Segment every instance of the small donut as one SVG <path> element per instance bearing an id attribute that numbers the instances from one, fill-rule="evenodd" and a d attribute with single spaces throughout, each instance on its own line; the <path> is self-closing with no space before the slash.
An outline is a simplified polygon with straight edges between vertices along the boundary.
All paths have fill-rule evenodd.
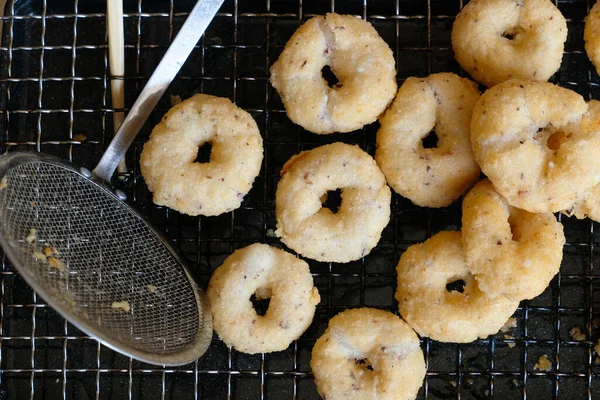
<path id="1" fill-rule="evenodd" d="M 203 94 L 198 94 L 172 107 L 152 132 L 149 140 L 144 146 L 140 159 L 141 172 L 149 189 L 153 194 L 154 204 L 166 206 L 185 214 L 212 216 L 228 212 L 239 207 L 243 198 L 250 190 L 254 180 L 260 171 L 263 157 L 262 138 L 256 123 L 251 115 L 236 106 L 227 99 Z M 195 163 L 199 147 L 209 142 L 213 146 L 209 163 Z"/>
<path id="2" fill-rule="evenodd" d="M 358 147 L 342 143 L 333 143 L 300 153 L 287 161 L 281 172 L 281 179 L 276 190 L 276 210 L 277 228 L 276 233 L 287 246 L 306 257 L 320 261 L 344 263 L 364 257 L 376 246 L 383 230 L 390 220 L 391 191 L 385 182 L 385 178 L 372 157 Z M 321 198 L 329 192 L 340 188 L 342 201 L 336 214 L 322 206 Z"/>
<path id="3" fill-rule="evenodd" d="M 316 306 L 320 300 L 318 291 L 313 284 L 313 279 L 307 263 L 282 250 L 263 244 L 254 244 L 237 250 L 227 258 L 221 266 L 216 269 L 212 276 L 206 293 L 213 319 L 214 330 L 227 346 L 232 346 L 238 351 L 250 354 L 272 352 L 284 350 L 308 328 L 314 316 Z M 264 316 L 258 316 L 250 299 L 253 293 L 258 300 L 270 298 L 268 309 Z"/>
<path id="4" fill-rule="evenodd" d="M 270 81 L 281 97 L 288 116 L 293 122 L 314 133 L 321 134 L 353 131 L 375 121 L 391 102 L 397 89 L 394 54 L 370 23 L 352 16 L 329 13 L 324 16 L 317 16 L 307 21 L 296 31 L 288 42 L 279 58 L 270 69 Z M 325 66 L 329 66 L 339 81 L 331 88 L 323 77 L 322 71 Z"/>
<path id="5" fill-rule="evenodd" d="M 477 81 L 489 87 L 513 78 L 547 81 L 559 68 L 562 60 L 564 45 L 567 38 L 567 26 L 565 18 L 550 0 L 471 0 L 456 17 L 452 32 L 452 44 L 457 61 Z"/>
<path id="6" fill-rule="evenodd" d="M 326 330 L 313 347 L 311 365 L 317 389 L 323 399 L 332 400 L 366 399 L 393 400 L 404 400 L 415 399 L 424 379 L 426 372 L 424 358 L 417 335 L 402 319 L 388 312 L 370 308 L 361 308 L 343 311 L 332 318 Z"/>
<path id="7" fill-rule="evenodd" d="M 596 2 L 590 11 L 589 15 L 587 16 L 584 31 L 585 49 L 589 58 L 597 70 L 598 74 L 600 74 L 600 2 Z"/>
<path id="8" fill-rule="evenodd" d="M 533 214 L 511 206 L 495 191 L 489 180 L 483 180 L 473 187 L 464 199 L 462 207 L 462 241 L 466 261 L 481 290 L 491 297 L 503 296 L 513 300 L 531 299 L 541 294 L 560 269 L 565 241 L 562 224 L 558 222 L 552 213 Z"/>
<path id="9" fill-rule="evenodd" d="M 398 283 L 396 294 L 401 315 L 419 335 L 443 342 L 467 343 L 496 333 L 516 310 L 520 303 L 500 296 L 493 299 L 483 292 L 470 272 L 465 260 L 461 242 L 461 232 L 440 232 L 423 243 L 410 246 L 403 254 L 397 267 Z M 449 290 L 451 283 L 464 281 L 464 290 Z"/>
<path id="10" fill-rule="evenodd" d="M 579 198 L 600 182 L 600 103 L 592 101 L 589 108 L 582 97 L 574 92 L 549 83 L 515 80 L 511 80 L 493 87 L 484 93 L 474 108 L 471 124 L 471 140 L 475 157 L 482 169 L 499 193 L 513 206 L 535 213 L 555 212 L 567 209 Z"/>
<path id="11" fill-rule="evenodd" d="M 437 73 L 424 79 L 416 78 L 408 78 L 401 87 L 394 102 L 391 107 L 380 120 L 381 127 L 377 135 L 377 147 L 375 159 L 385 175 L 390 186 L 398 193 L 421 207 L 444 207 L 449 205 L 476 182 L 480 175 L 480 169 L 473 156 L 470 141 L 470 122 L 473 108 L 480 96 L 475 83 L 451 73 Z M 439 140 L 435 148 L 424 148 L 422 141 L 434 129 Z"/>

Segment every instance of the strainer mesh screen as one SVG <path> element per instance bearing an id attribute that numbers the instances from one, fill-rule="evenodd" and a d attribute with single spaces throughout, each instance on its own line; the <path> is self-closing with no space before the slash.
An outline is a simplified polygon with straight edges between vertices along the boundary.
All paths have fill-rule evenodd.
<path id="1" fill-rule="evenodd" d="M 0 212 L 1 230 L 21 264 L 21 273 L 30 276 L 72 316 L 138 350 L 163 354 L 170 354 L 179 351 L 191 343 L 196 336 L 199 318 L 197 303 L 184 271 L 156 234 L 135 214 L 103 189 L 70 170 L 60 166 L 41 162 L 29 162 L 10 169 L 0 185 Z"/>

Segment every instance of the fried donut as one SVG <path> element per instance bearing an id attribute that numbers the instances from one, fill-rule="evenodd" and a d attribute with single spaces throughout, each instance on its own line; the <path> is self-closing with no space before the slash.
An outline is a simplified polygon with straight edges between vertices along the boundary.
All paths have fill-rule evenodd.
<path id="1" fill-rule="evenodd" d="M 589 58 L 597 70 L 598 74 L 600 74 L 600 2 L 596 2 L 590 11 L 589 15 L 587 16 L 584 31 L 585 49 Z"/>
<path id="2" fill-rule="evenodd" d="M 385 311 L 368 308 L 362 308 L 343 311 L 331 319 L 325 332 L 317 341 L 313 347 L 311 365 L 317 389 L 320 395 L 328 400 L 373 399 L 407 400 L 415 398 L 423 382 L 426 372 L 424 358 L 417 335 L 405 322 L 395 315 Z"/>
<path id="3" fill-rule="evenodd" d="M 560 269 L 565 241 L 562 224 L 558 222 L 552 213 L 535 214 L 510 206 L 494 189 L 488 179 L 478 183 L 465 197 L 462 207 L 462 241 L 466 261 L 481 290 L 491 297 L 503 296 L 513 300 L 531 299 L 542 293 Z"/>
<path id="4" fill-rule="evenodd" d="M 288 42 L 279 58 L 270 69 L 270 81 L 281 97 L 288 116 L 293 122 L 314 133 L 321 134 L 329 134 L 335 132 L 349 132 L 375 121 L 391 102 L 397 89 L 394 54 L 370 23 L 349 15 L 329 14 L 318 16 L 307 21 L 296 31 Z M 322 75 L 322 69 L 327 65 L 340 81 L 331 88 Z"/>
<path id="5" fill-rule="evenodd" d="M 420 206 L 429 207 L 441 207 L 448 206 L 476 182 L 480 175 L 480 169 L 473 156 L 470 141 L 470 122 L 473 108 L 480 96 L 474 82 L 451 73 L 437 73 L 424 79 L 416 78 L 408 78 L 401 87 L 394 102 L 391 107 L 380 120 L 381 127 L 377 135 L 377 147 L 375 159 L 385 175 L 389 185 L 398 193 Z M 438 136 L 437 148 L 424 148 L 422 141 L 433 129 Z"/>
<path id="6" fill-rule="evenodd" d="M 398 283 L 396 294 L 401 315 L 419 335 L 443 342 L 466 343 L 496 333 L 516 310 L 520 303 L 500 296 L 493 299 L 481 290 L 478 283 L 470 272 L 465 260 L 461 242 L 461 232 L 440 232 L 423 243 L 411 246 L 404 252 L 397 267 Z M 458 290 L 450 290 L 448 285 L 463 280 L 464 286 L 462 292 Z"/>
<path id="7" fill-rule="evenodd" d="M 276 190 L 276 210 L 277 228 L 276 233 L 287 246 L 306 257 L 321 261 L 344 263 L 366 256 L 378 242 L 382 232 L 389 221 L 390 213 L 391 192 L 382 173 L 372 157 L 358 147 L 342 143 L 333 143 L 300 153 L 287 161 L 281 172 L 281 179 Z M 336 214 L 322 206 L 321 198 L 329 192 L 340 188 L 342 201 Z"/>
<path id="8" fill-rule="evenodd" d="M 313 280 L 307 263 L 282 250 L 263 244 L 254 244 L 236 251 L 230 255 L 221 266 L 216 269 L 212 276 L 206 293 L 213 319 L 214 329 L 226 345 L 235 347 L 239 351 L 250 354 L 271 352 L 284 350 L 308 328 L 312 321 L 320 296 L 313 284 Z M 258 316 L 250 299 L 253 293 L 257 299 L 271 299 L 265 316 Z"/>
<path id="9" fill-rule="evenodd" d="M 589 109 L 583 98 L 575 92 L 548 83 L 514 80 L 510 80 L 494 87 L 483 94 L 474 109 L 471 125 L 471 141 L 476 159 L 498 192 L 513 206 L 535 213 L 555 212 L 569 208 L 574 202 L 600 182 L 600 109 L 593 100 Z"/>
<path id="10" fill-rule="evenodd" d="M 512 78 L 546 81 L 559 69 L 562 59 L 565 42 L 567 38 L 567 25 L 564 17 L 550 0 L 471 0 L 456 17 L 452 32 L 452 44 L 457 61 L 476 80 L 487 86 L 492 86 Z"/>
<path id="11" fill-rule="evenodd" d="M 245 194 L 251 189 L 254 180 L 260 171 L 263 155 L 262 139 L 256 123 L 251 115 L 236 106 L 227 99 L 201 94 L 197 94 L 170 109 L 153 131 L 141 154 L 140 162 L 141 172 L 153 196 L 153 200 L 155 204 L 169 207 L 185 214 L 213 216 L 228 212 L 239 207 Z M 207 143 L 212 143 L 210 163 L 195 163 L 199 147 Z"/>

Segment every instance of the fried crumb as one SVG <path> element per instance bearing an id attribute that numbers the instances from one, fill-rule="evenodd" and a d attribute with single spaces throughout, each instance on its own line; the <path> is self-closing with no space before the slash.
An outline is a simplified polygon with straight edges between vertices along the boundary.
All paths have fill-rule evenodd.
<path id="1" fill-rule="evenodd" d="M 0 182 L 0 190 L 1 190 L 5 189 L 8 185 L 8 181 L 6 176 L 4 176 Z"/>
<path id="2" fill-rule="evenodd" d="M 46 255 L 39 251 L 34 251 L 32 254 L 32 256 L 36 259 L 40 261 L 47 261 L 47 259 Z"/>
<path id="3" fill-rule="evenodd" d="M 85 142 L 83 141 L 87 140 L 87 136 L 81 133 L 80 133 L 73 135 L 73 140 L 79 142 Z"/>
<path id="4" fill-rule="evenodd" d="M 53 256 L 58 254 L 58 250 L 53 246 L 47 246 L 49 247 L 45 247 L 43 251 L 44 255 L 48 257 Z"/>
<path id="5" fill-rule="evenodd" d="M 511 330 L 509 329 L 516 328 L 517 326 L 517 321 L 515 317 L 510 317 L 507 322 L 500 328 L 500 332 L 505 333 L 509 331 Z"/>
<path id="6" fill-rule="evenodd" d="M 569 336 L 575 341 L 582 341 L 586 340 L 586 335 L 583 333 L 582 333 L 580 328 L 576 326 L 573 326 L 569 331 Z"/>
<path id="7" fill-rule="evenodd" d="M 543 355 L 539 357 L 538 362 L 534 365 L 534 369 L 536 369 L 540 371 L 550 371 L 552 367 L 552 364 L 545 353 Z"/>
<path id="8" fill-rule="evenodd" d="M 147 285 L 146 286 L 146 287 L 149 293 L 155 293 L 157 289 L 158 288 L 154 285 L 151 284 Z"/>
<path id="9" fill-rule="evenodd" d="M 502 336 L 504 337 L 504 339 L 512 340 L 515 339 L 513 336 L 506 334 Z M 507 345 L 510 348 L 514 348 L 516 345 L 516 343 L 512 342 L 508 342 Z"/>
<path id="10" fill-rule="evenodd" d="M 267 229 L 266 234 L 267 237 L 272 238 L 276 237 L 275 231 L 272 229 Z"/>
<path id="11" fill-rule="evenodd" d="M 594 359 L 595 364 L 600 364 L 600 357 L 595 357 L 595 361 Z"/>
<path id="12" fill-rule="evenodd" d="M 56 269 L 60 271 L 64 271 L 65 267 L 65 264 L 60 260 L 56 258 L 52 257 L 48 257 L 48 262 L 51 267 Z"/>
<path id="13" fill-rule="evenodd" d="M 513 385 L 516 387 L 520 386 L 519 385 L 519 384 L 516 378 L 515 377 L 512 381 Z"/>
<path id="14" fill-rule="evenodd" d="M 172 107 L 182 102 L 183 101 L 180 95 L 171 95 L 170 97 L 171 105 Z"/>
<path id="15" fill-rule="evenodd" d="M 32 207 L 36 207 L 36 205 L 37 205 L 35 201 L 31 201 L 30 204 Z"/>
<path id="16" fill-rule="evenodd" d="M 598 341 L 596 345 L 594 346 L 594 350 L 596 354 L 600 355 L 600 339 L 598 339 Z"/>
<path id="17" fill-rule="evenodd" d="M 127 313 L 129 312 L 131 308 L 129 302 L 127 301 L 121 301 L 119 302 L 114 302 L 111 304 L 111 308 L 116 309 L 120 309 Z"/>
<path id="18" fill-rule="evenodd" d="M 31 245 L 36 241 L 37 237 L 37 231 L 33 228 L 31 228 L 29 232 L 29 234 L 25 239 L 28 244 Z"/>
<path id="19" fill-rule="evenodd" d="M 454 387 L 458 386 L 457 385 L 457 382 L 454 380 L 449 381 L 449 383 L 453 386 Z"/>

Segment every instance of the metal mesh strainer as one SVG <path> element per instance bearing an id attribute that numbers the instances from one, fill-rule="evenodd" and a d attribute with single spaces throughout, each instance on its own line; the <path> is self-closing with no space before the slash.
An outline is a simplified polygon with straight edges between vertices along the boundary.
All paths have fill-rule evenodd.
<path id="1" fill-rule="evenodd" d="M 22 276 L 45 300 L 78 327 L 114 349 L 141 360 L 155 364 L 176 365 L 192 362 L 205 352 L 212 338 L 212 323 L 198 289 L 169 242 L 123 201 L 124 194 L 107 184 L 117 165 L 142 125 L 178 71 L 221 4 L 223 0 L 200 0 L 134 105 L 94 172 L 76 168 L 54 157 L 42 154 L 15 153 L 0 157 L 0 244 Z"/>

